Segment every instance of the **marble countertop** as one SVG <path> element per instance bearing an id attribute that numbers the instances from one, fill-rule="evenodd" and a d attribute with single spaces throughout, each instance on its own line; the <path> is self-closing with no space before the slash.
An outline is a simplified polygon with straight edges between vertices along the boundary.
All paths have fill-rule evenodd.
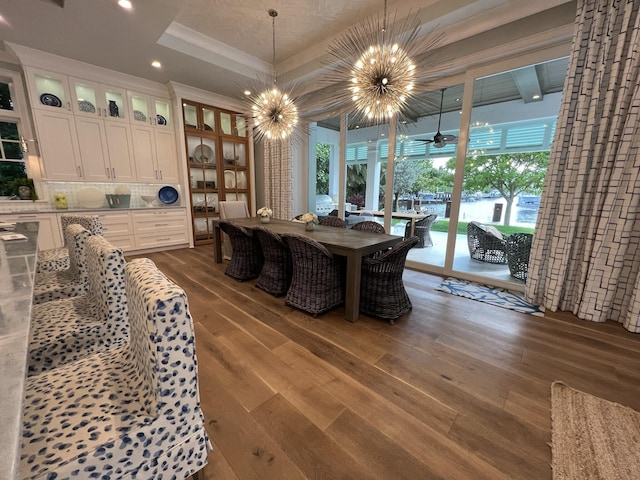
<path id="1" fill-rule="evenodd" d="M 36 263 L 38 228 L 38 222 L 17 223 L 12 233 L 19 233 L 28 238 L 19 240 L 0 240 L 0 378 L 2 382 L 0 389 L 0 443 L 3 453 L 0 457 L 0 470 L 3 478 L 18 478 L 18 472 L 22 426 L 22 413 L 24 386 L 27 375 L 27 359 L 32 300 L 33 282 Z"/>

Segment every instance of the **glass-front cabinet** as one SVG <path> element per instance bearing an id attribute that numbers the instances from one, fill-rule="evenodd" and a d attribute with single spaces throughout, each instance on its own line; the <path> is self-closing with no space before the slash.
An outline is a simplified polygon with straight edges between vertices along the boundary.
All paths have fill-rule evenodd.
<path id="1" fill-rule="evenodd" d="M 194 241 L 195 245 L 213 242 L 213 221 L 219 217 L 219 201 L 228 200 L 243 200 L 251 211 L 247 131 L 245 118 L 238 114 L 195 102 L 182 100 L 187 162 L 189 174 L 190 198 L 193 222 Z"/>

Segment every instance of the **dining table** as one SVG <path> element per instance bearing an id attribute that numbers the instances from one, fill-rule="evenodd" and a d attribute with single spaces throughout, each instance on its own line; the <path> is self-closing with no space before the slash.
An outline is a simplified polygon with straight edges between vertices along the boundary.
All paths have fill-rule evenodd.
<path id="1" fill-rule="evenodd" d="M 407 220 L 410 224 L 410 236 L 413 236 L 415 233 L 415 225 L 416 221 L 423 219 L 430 214 L 418 213 L 396 212 L 391 213 L 392 218 L 403 220 Z M 370 216 L 375 217 L 384 218 L 386 212 L 382 211 L 359 210 L 350 212 L 351 215 Z"/>
<path id="2" fill-rule="evenodd" d="M 346 257 L 346 273 L 345 318 L 353 323 L 359 318 L 360 301 L 361 268 L 363 258 L 376 252 L 387 249 L 403 240 L 401 236 L 361 231 L 351 229 L 318 225 L 312 230 L 305 230 L 305 223 L 293 221 L 272 219 L 267 223 L 263 223 L 258 217 L 234 218 L 225 220 L 248 229 L 260 226 L 265 227 L 277 234 L 299 234 L 317 241 L 324 246 L 332 254 Z M 219 219 L 213 222 L 214 230 L 214 260 L 217 264 L 222 262 L 222 238 Z"/>

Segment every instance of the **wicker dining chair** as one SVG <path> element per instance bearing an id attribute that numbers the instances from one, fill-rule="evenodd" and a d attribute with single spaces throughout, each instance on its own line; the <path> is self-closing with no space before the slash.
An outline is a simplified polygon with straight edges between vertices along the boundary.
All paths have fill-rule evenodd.
<path id="1" fill-rule="evenodd" d="M 331 254 L 322 244 L 310 238 L 295 234 L 283 234 L 282 238 L 290 249 L 293 263 L 293 268 L 291 284 L 285 298 L 285 304 L 289 305 L 316 316 L 344 302 L 344 270 L 342 262 Z"/>
<path id="2" fill-rule="evenodd" d="M 292 272 L 292 261 L 291 254 L 287 246 L 279 235 L 264 227 L 254 227 L 253 233 L 260 243 L 264 259 L 263 265 L 255 286 L 275 296 L 281 296 L 286 294 L 291 282 Z"/>
<path id="3" fill-rule="evenodd" d="M 375 221 L 365 220 L 354 224 L 352 227 L 353 230 L 364 231 L 374 233 L 382 233 L 382 234 L 386 233 L 383 225 Z"/>
<path id="4" fill-rule="evenodd" d="M 220 226 L 221 230 L 228 235 L 232 249 L 231 259 L 225 271 L 226 274 L 239 281 L 246 281 L 257 277 L 260 273 L 263 263 L 263 257 L 261 248 L 257 238 L 253 236 L 252 231 L 227 221 L 221 221 Z"/>
<path id="5" fill-rule="evenodd" d="M 346 228 L 347 224 L 345 220 L 339 218 L 334 216 L 328 216 L 323 218 L 319 221 L 320 226 L 321 225 L 329 226 L 333 227 Z"/>
<path id="6" fill-rule="evenodd" d="M 388 320 L 392 324 L 398 318 L 409 311 L 413 307 L 404 286 L 402 277 L 405 266 L 406 257 L 410 249 L 416 245 L 420 240 L 415 236 L 399 243 L 379 257 L 365 257 L 362 262 L 360 300 L 360 311 L 368 315 Z"/>
<path id="7" fill-rule="evenodd" d="M 416 221 L 414 225 L 414 236 L 418 236 L 418 242 L 415 246 L 418 248 L 423 248 L 427 246 L 433 246 L 433 242 L 430 233 L 430 228 L 437 219 L 438 215 L 436 214 L 431 214 L 421 219 Z M 406 223 L 404 238 L 407 239 L 411 236 L 411 221 Z"/>

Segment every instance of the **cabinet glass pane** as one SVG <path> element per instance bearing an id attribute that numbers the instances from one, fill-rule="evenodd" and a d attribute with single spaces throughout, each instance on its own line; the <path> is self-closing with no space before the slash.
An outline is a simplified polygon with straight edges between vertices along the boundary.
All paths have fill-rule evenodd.
<path id="1" fill-rule="evenodd" d="M 187 103 L 183 103 L 183 109 L 185 128 L 189 128 L 196 129 L 198 125 L 197 114 L 197 110 L 196 106 Z"/>
<path id="2" fill-rule="evenodd" d="M 196 164 L 204 164 L 208 167 L 216 166 L 216 147 L 214 139 L 204 138 L 191 136 L 187 136 L 187 146 L 189 162 Z"/>
<path id="3" fill-rule="evenodd" d="M 80 112 L 91 113 L 96 113 L 97 104 L 96 93 L 95 88 L 91 85 L 85 84 L 78 82 L 74 82 L 74 86 L 77 100 L 77 108 Z"/>
<path id="4" fill-rule="evenodd" d="M 236 135 L 240 137 L 247 137 L 246 120 L 244 117 L 240 116 L 236 116 Z"/>
<path id="5" fill-rule="evenodd" d="M 52 76 L 41 74 L 36 74 L 35 77 L 36 89 L 40 98 L 44 94 L 54 94 L 62 103 L 62 108 L 68 108 L 67 103 L 70 100 L 66 98 L 64 84 L 61 80 Z M 47 105 L 51 103 L 44 102 L 40 99 L 41 103 Z"/>
<path id="6" fill-rule="evenodd" d="M 131 98 L 132 107 L 133 115 L 133 119 L 138 122 L 145 123 L 149 120 L 149 108 L 147 98 L 139 96 L 133 95 Z"/>
<path id="7" fill-rule="evenodd" d="M 105 88 L 105 103 L 107 107 L 107 113 L 109 117 L 118 118 L 123 118 L 123 119 L 127 117 L 126 112 L 124 94 L 120 91 L 115 89 Z"/>
<path id="8" fill-rule="evenodd" d="M 208 131 L 215 131 L 216 126 L 215 121 L 215 111 L 209 108 L 203 107 L 202 112 L 203 124 L 202 129 Z"/>
<path id="9" fill-rule="evenodd" d="M 231 115 L 227 113 L 221 112 L 220 115 L 221 129 L 222 133 L 230 135 L 232 134 L 231 117 Z"/>
<path id="10" fill-rule="evenodd" d="M 242 144 L 231 142 L 223 142 L 223 146 L 224 166 L 233 166 L 246 167 L 246 148 L 244 144 Z"/>
<path id="11" fill-rule="evenodd" d="M 236 173 L 234 170 L 224 170 L 224 183 L 226 194 L 226 199 L 229 200 L 229 192 L 235 190 L 237 186 Z"/>
<path id="12" fill-rule="evenodd" d="M 155 100 L 156 125 L 163 126 L 171 126 L 171 114 L 170 105 L 168 102 L 160 100 Z"/>

